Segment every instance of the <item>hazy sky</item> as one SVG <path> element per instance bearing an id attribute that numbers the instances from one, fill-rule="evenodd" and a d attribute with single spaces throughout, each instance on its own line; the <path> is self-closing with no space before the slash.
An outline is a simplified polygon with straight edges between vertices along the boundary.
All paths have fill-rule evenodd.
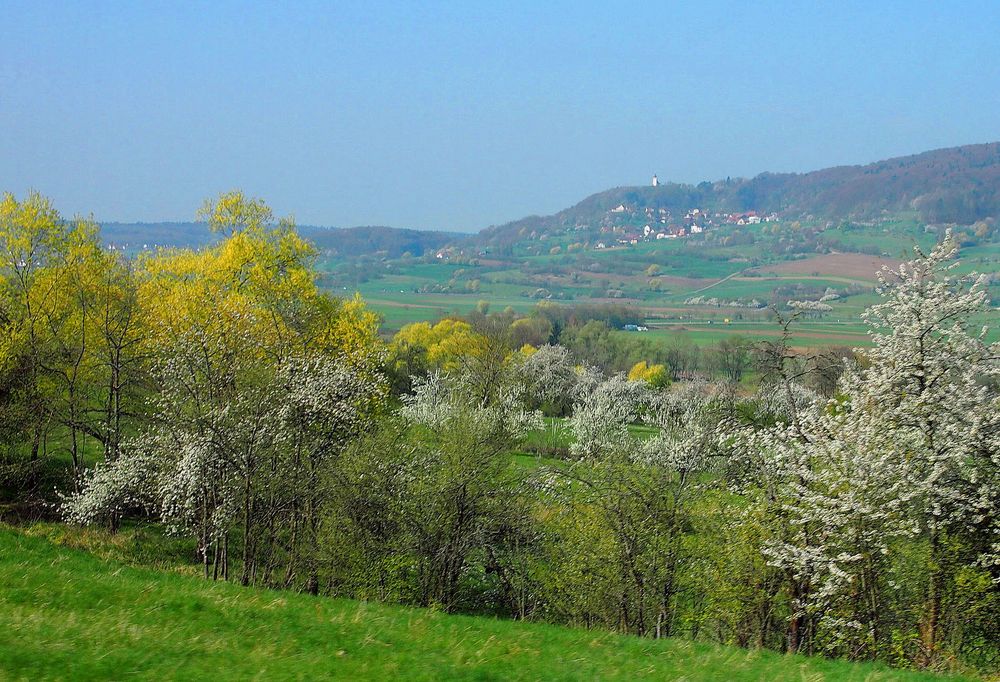
<path id="1" fill-rule="evenodd" d="M 22 194 L 30 187 L 52 197 L 63 214 L 85 213 L 103 220 L 190 220 L 204 198 L 235 186 L 266 199 L 278 213 L 294 215 L 300 223 L 346 226 L 364 224 L 471 230 L 532 214 L 554 212 L 609 186 L 646 183 L 655 171 L 662 180 L 692 181 L 773 171 L 803 171 L 1000 138 L 1000 2 L 680 2 L 606 3 L 569 2 L 329 3 L 0 2 L 0 189 Z"/>

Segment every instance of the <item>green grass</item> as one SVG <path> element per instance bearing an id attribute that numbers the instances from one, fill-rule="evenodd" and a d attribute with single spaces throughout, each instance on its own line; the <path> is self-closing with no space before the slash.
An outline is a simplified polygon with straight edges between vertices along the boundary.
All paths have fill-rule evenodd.
<path id="1" fill-rule="evenodd" d="M 541 463 L 555 463 L 561 455 L 565 457 L 574 441 L 574 437 L 566 418 L 558 417 L 544 417 L 545 427 L 541 429 L 531 431 L 527 433 L 521 445 L 522 451 L 514 453 L 518 463 L 536 466 Z M 635 437 L 641 439 L 647 439 L 658 433 L 658 429 L 640 424 L 630 424 L 627 429 Z"/>
<path id="2" fill-rule="evenodd" d="M 777 324 L 764 322 L 725 323 L 718 319 L 713 326 L 700 322 L 651 322 L 651 331 L 643 333 L 643 337 L 665 345 L 682 342 L 689 342 L 695 345 L 703 346 L 715 344 L 722 340 L 738 336 L 754 342 L 769 340 L 776 341 L 780 336 L 780 328 Z M 830 346 L 863 347 L 872 344 L 861 325 L 845 323 L 841 325 L 830 324 L 811 326 L 804 323 L 794 330 L 790 345 L 797 348 L 816 348 Z M 620 331 L 615 334 L 620 337 L 636 333 Z"/>
<path id="3" fill-rule="evenodd" d="M 25 680 L 54 679 L 344 679 L 485 680 L 518 679 L 809 680 L 879 681 L 940 679 L 929 675 L 858 664 L 670 640 L 655 641 L 586 630 L 443 614 L 439 612 L 237 587 L 184 575 L 124 566 L 5 527 L 0 531 L 0 679 Z"/>

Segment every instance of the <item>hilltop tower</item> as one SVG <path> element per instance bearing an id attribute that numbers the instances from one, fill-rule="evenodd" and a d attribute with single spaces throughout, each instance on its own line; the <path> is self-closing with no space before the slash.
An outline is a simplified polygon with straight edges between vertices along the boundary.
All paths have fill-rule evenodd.
<path id="1" fill-rule="evenodd" d="M 652 180 L 652 185 L 653 187 L 657 187 L 659 186 L 659 182 L 656 174 L 654 174 Z"/>

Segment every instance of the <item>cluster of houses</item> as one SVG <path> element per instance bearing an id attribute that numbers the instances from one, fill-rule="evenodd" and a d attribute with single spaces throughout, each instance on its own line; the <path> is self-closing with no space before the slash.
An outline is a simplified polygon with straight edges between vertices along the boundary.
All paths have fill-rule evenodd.
<path id="1" fill-rule="evenodd" d="M 674 220 L 669 209 L 646 207 L 644 211 L 645 225 L 639 230 L 619 225 L 614 225 L 610 220 L 602 227 L 601 231 L 608 234 L 608 238 L 597 242 L 594 248 L 602 249 L 617 245 L 635 245 L 642 241 L 683 238 L 689 235 L 700 234 L 713 224 L 708 214 L 696 208 L 689 210 L 681 220 Z M 618 214 L 627 214 L 634 218 L 637 212 L 630 209 L 622 203 L 607 212 L 612 219 Z"/>
<path id="2" fill-rule="evenodd" d="M 602 249 L 618 246 L 636 245 L 642 241 L 648 241 L 683 238 L 692 235 L 700 234 L 717 225 L 724 224 L 744 226 L 778 221 L 777 214 L 760 215 L 755 211 L 739 213 L 717 213 L 711 214 L 698 208 L 689 209 L 682 218 L 674 219 L 668 209 L 647 207 L 640 210 L 633 209 L 622 203 L 608 211 L 601 232 L 609 235 L 606 239 L 596 242 L 595 249 Z M 620 225 L 621 219 L 627 215 L 634 226 L 635 218 L 643 217 L 645 224 L 640 230 L 634 227 Z"/>
<path id="3" fill-rule="evenodd" d="M 749 225 L 779 221 L 776 213 L 771 213 L 764 216 L 758 215 L 756 211 L 749 211 L 744 213 L 718 214 L 726 224 L 741 225 Z"/>

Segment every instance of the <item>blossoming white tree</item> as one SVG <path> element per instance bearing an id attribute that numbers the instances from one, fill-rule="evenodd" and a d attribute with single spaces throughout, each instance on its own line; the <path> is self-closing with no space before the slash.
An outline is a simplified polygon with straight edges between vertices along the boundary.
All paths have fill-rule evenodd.
<path id="1" fill-rule="evenodd" d="M 575 440 L 570 452 L 578 459 L 568 466 L 556 468 L 554 473 L 573 484 L 553 490 L 566 497 L 567 505 L 584 499 L 587 505 L 600 510 L 601 521 L 613 536 L 618 567 L 614 592 L 618 594 L 621 628 L 639 635 L 669 636 L 674 628 L 679 571 L 688 559 L 681 546 L 700 484 L 696 477 L 708 467 L 718 439 L 713 430 L 721 421 L 710 413 L 720 395 L 701 382 L 692 382 L 672 392 L 652 391 L 642 382 L 632 382 L 618 374 L 592 387 L 575 405 L 570 424 Z M 645 423 L 645 430 L 640 436 L 630 428 Z"/>
<path id="2" fill-rule="evenodd" d="M 849 367 L 839 385 L 843 397 L 823 410 L 800 415 L 794 427 L 788 423 L 754 435 L 751 449 L 762 453 L 777 484 L 774 489 L 786 519 L 786 532 L 765 548 L 773 564 L 788 572 L 794 611 L 788 647 L 798 649 L 807 625 L 827 649 L 856 656 L 881 650 L 888 634 L 883 627 L 885 594 L 896 582 L 889 559 L 896 541 L 916 537 L 925 543 L 929 554 L 920 627 L 924 660 L 933 660 L 938 646 L 948 538 L 963 537 L 979 549 L 979 562 L 991 560 L 989 538 L 995 537 L 998 499 L 1000 493 L 998 392 L 1000 376 L 997 347 L 984 342 L 986 329 L 973 326 L 992 312 L 982 278 L 955 275 L 957 246 L 950 238 L 897 269 L 880 272 L 881 301 L 863 315 L 872 329 L 873 348 L 865 350 L 865 367 Z"/>
<path id="3" fill-rule="evenodd" d="M 540 347 L 523 361 L 522 370 L 530 397 L 539 404 L 547 403 L 561 411 L 570 407 L 580 376 L 576 369 L 572 354 L 565 346 L 547 344 Z"/>
<path id="4" fill-rule="evenodd" d="M 599 459 L 603 453 L 627 450 L 634 444 L 628 429 L 628 425 L 638 421 L 644 404 L 651 393 L 644 382 L 629 382 L 623 374 L 617 374 L 605 380 L 588 385 L 581 385 L 581 394 L 573 409 L 573 414 L 568 423 L 575 439 L 570 451 L 577 457 Z"/>
<path id="5" fill-rule="evenodd" d="M 93 523 L 141 506 L 158 515 L 172 532 L 195 535 L 207 577 L 210 566 L 217 576 L 228 577 L 230 533 L 237 526 L 241 527 L 241 582 L 274 581 L 273 573 L 281 568 L 285 582 L 302 576 L 309 591 L 317 591 L 314 554 L 322 503 L 318 484 L 324 466 L 364 424 L 383 387 L 371 370 L 327 356 L 287 357 L 278 366 L 267 366 L 249 353 L 232 353 L 236 329 L 224 339 L 194 330 L 179 339 L 171 355 L 162 359 L 155 370 L 161 388 L 155 400 L 155 424 L 127 442 L 119 458 L 96 468 L 80 493 L 67 498 L 64 509 L 67 519 L 80 523 Z M 277 552 L 272 544 L 280 536 L 293 552 Z"/>
<path id="6" fill-rule="evenodd" d="M 404 396 L 401 416 L 424 431 L 420 446 L 415 448 L 407 465 L 409 500 L 400 505 L 404 526 L 415 547 L 420 599 L 425 606 L 435 602 L 449 609 L 458 598 L 459 587 L 474 552 L 486 553 L 502 577 L 508 574 L 498 556 L 504 553 L 510 536 L 518 525 L 515 501 L 522 488 L 510 472 L 509 451 L 530 431 L 544 426 L 540 412 L 527 408 L 522 374 L 498 353 L 492 363 L 487 355 L 447 373 L 435 372 L 425 379 L 413 377 L 414 395 Z"/>

